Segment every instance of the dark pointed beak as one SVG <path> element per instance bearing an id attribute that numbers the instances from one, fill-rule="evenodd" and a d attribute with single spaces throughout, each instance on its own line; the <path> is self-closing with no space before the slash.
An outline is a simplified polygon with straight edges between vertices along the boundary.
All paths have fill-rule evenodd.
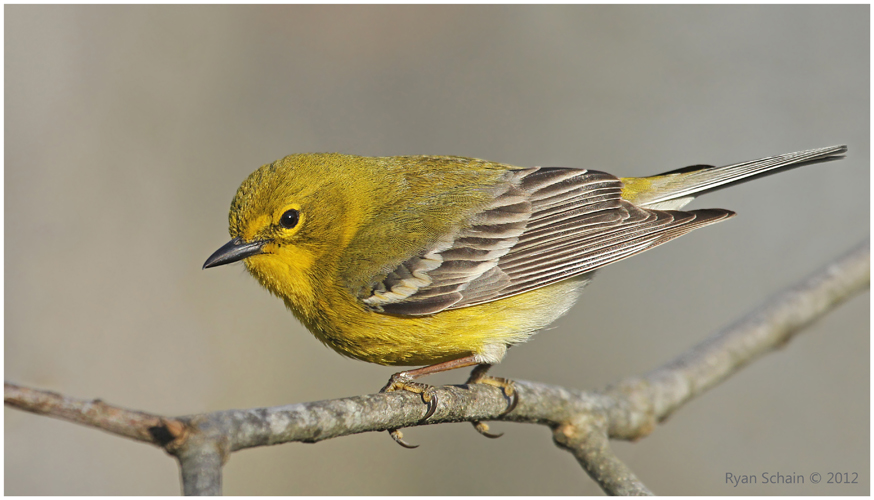
<path id="1" fill-rule="evenodd" d="M 219 266 L 239 261 L 251 256 L 261 254 L 262 248 L 267 242 L 263 240 L 245 243 L 239 238 L 234 238 L 216 251 L 207 259 L 203 266 L 203 269 Z"/>

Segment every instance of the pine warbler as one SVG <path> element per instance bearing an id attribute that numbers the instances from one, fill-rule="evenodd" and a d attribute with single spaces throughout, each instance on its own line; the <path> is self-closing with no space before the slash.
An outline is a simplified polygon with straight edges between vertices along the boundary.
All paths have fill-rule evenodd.
<path id="1" fill-rule="evenodd" d="M 696 196 L 767 173 L 841 158 L 846 146 L 832 146 L 720 167 L 698 165 L 643 178 L 620 178 L 594 170 L 546 167 L 526 168 L 469 158 L 440 156 L 366 157 L 337 154 L 296 154 L 258 168 L 242 183 L 231 204 L 229 219 L 231 240 L 207 259 L 204 269 L 243 260 L 247 269 L 268 291 L 284 300 L 287 307 L 318 339 L 342 355 L 382 365 L 429 366 L 395 374 L 383 391 L 402 389 L 419 393 L 428 405 L 427 420 L 438 404 L 431 387 L 412 381 L 426 374 L 476 365 L 469 381 L 501 386 L 512 399 L 507 412 L 516 404 L 511 382 L 484 375 L 489 366 L 501 361 L 509 346 L 523 342 L 567 312 L 597 269 L 652 248 L 696 229 L 734 216 L 732 211 L 720 209 L 679 211 Z M 399 431 L 391 434 L 402 444 Z"/>

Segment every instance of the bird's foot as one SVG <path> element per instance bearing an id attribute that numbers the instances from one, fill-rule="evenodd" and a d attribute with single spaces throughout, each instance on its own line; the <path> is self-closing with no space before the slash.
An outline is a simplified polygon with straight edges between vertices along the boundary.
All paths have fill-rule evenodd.
<path id="1" fill-rule="evenodd" d="M 427 421 L 435 412 L 438 403 L 438 399 L 435 387 L 423 383 L 415 382 L 402 371 L 393 375 L 389 380 L 386 386 L 381 389 L 380 393 L 392 392 L 402 390 L 420 395 L 423 401 L 428 407 L 426 414 L 420 419 L 420 423 Z"/>
<path id="2" fill-rule="evenodd" d="M 486 364 L 480 364 L 473 369 L 469 378 L 465 384 L 485 384 L 494 386 L 500 388 L 509 401 L 507 408 L 499 415 L 502 416 L 507 414 L 515 409 L 518 403 L 518 393 L 515 389 L 514 381 L 508 379 L 489 376 L 485 374 L 492 365 Z M 496 438 L 501 437 L 503 433 L 496 434 L 490 433 L 488 425 L 480 421 L 474 421 L 472 423 L 477 432 L 489 438 Z"/>
<path id="3" fill-rule="evenodd" d="M 438 402 L 438 398 L 434 387 L 430 385 L 413 381 L 405 372 L 400 372 L 393 375 L 385 386 L 380 390 L 380 394 L 402 390 L 420 395 L 423 401 L 427 406 L 427 410 L 424 416 L 420 419 L 419 423 L 425 422 L 433 415 L 436 410 Z M 406 448 L 417 448 L 419 445 L 412 445 L 403 440 L 403 435 L 399 429 L 389 429 L 389 434 L 397 443 Z"/>

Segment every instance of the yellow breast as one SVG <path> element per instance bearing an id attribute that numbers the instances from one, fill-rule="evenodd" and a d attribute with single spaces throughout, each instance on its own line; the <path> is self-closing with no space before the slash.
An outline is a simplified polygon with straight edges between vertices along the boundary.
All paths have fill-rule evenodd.
<path id="1" fill-rule="evenodd" d="M 430 316 L 402 317 L 373 312 L 339 289 L 327 295 L 321 305 L 321 314 L 305 317 L 296 311 L 296 305 L 286 300 L 288 306 L 317 338 L 341 354 L 364 361 L 387 365 L 411 366 L 432 364 L 475 354 L 481 363 L 497 363 L 502 359 L 508 346 L 526 341 L 532 334 L 544 328 L 566 312 L 577 299 L 586 279 L 575 278 L 519 295 L 481 305 L 444 311 Z"/>

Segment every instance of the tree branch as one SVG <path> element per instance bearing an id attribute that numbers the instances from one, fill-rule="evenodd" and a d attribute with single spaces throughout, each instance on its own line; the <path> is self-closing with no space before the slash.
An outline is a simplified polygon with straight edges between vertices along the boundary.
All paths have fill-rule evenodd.
<path id="1" fill-rule="evenodd" d="M 870 278 L 870 241 L 866 240 L 842 256 L 813 273 L 798 283 L 773 296 L 758 308 L 671 361 L 641 377 L 626 379 L 607 391 L 607 395 L 620 399 L 624 396 L 633 407 L 611 415 L 610 437 L 634 440 L 647 435 L 655 426 L 688 401 L 724 380 L 758 357 L 772 350 L 783 347 L 804 328 L 853 296 L 869 288 Z M 646 422 L 637 421 L 640 417 L 647 418 Z"/>
<path id="2" fill-rule="evenodd" d="M 501 415 L 507 405 L 501 389 L 483 384 L 439 387 L 436 391 L 441 404 L 425 425 L 447 422 L 498 420 L 550 425 L 556 443 L 573 454 L 589 474 L 609 494 L 652 494 L 610 450 L 608 438 L 633 440 L 648 435 L 658 423 L 691 399 L 735 373 L 756 358 L 787 343 L 801 329 L 868 286 L 870 276 L 869 241 L 776 296 L 756 310 L 669 363 L 641 377 L 628 378 L 602 391 L 581 391 L 517 380 L 519 403 L 512 413 Z M 315 442 L 340 436 L 418 425 L 426 410 L 419 397 L 404 391 L 249 410 L 230 410 L 184 417 L 170 418 L 114 407 L 97 400 L 84 401 L 6 383 L 5 404 L 18 408 L 84 424 L 123 436 L 161 446 L 180 461 L 184 494 L 219 494 L 221 490 L 221 468 L 231 452 L 247 448 L 291 442 Z"/>
<path id="3" fill-rule="evenodd" d="M 66 420 L 101 429 L 108 432 L 140 441 L 165 446 L 186 433 L 185 425 L 179 420 L 108 405 L 99 399 L 89 400 L 81 400 L 64 396 L 53 392 L 27 388 L 5 382 L 5 405 L 24 410 Z"/>
<path id="4" fill-rule="evenodd" d="M 572 453 L 584 469 L 608 494 L 630 496 L 649 496 L 654 495 L 622 461 L 618 459 L 609 447 L 609 439 L 607 433 L 607 423 L 605 418 L 587 418 L 583 417 L 554 428 L 553 437 L 557 445 Z"/>

